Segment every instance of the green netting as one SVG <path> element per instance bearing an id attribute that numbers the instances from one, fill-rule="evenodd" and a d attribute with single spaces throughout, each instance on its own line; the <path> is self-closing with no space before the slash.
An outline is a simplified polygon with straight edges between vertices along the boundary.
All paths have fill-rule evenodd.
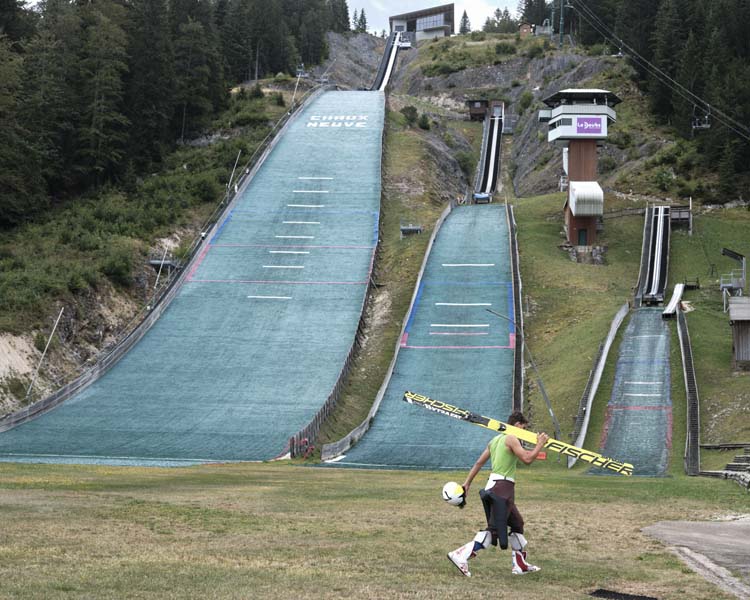
<path id="1" fill-rule="evenodd" d="M 360 442 L 341 460 L 330 465 L 385 468 L 463 469 L 471 466 L 492 436 L 492 432 L 426 411 L 401 401 L 404 393 L 408 389 L 487 415 L 506 418 L 512 407 L 515 329 L 512 324 L 487 312 L 487 307 L 512 319 L 513 301 L 508 232 L 504 207 L 496 205 L 460 206 L 448 217 L 437 235 L 407 325 L 392 377 L 371 427 Z"/>
<path id="2" fill-rule="evenodd" d="M 104 377 L 53 411 L 0 435 L 0 460 L 126 464 L 190 464 L 194 461 L 254 460 L 270 459 L 283 452 L 290 436 L 306 425 L 325 401 L 334 386 L 356 333 L 377 237 L 384 96 L 375 92 L 339 92 L 323 94 L 299 115 L 235 205 L 168 310 L 143 339 Z"/>
<path id="3" fill-rule="evenodd" d="M 664 475 L 667 470 L 672 437 L 672 410 L 670 390 L 670 341 L 668 324 L 662 319 L 662 308 L 642 308 L 632 312 L 621 343 L 612 393 L 608 405 L 601 449 L 603 455 L 634 464 L 634 475 L 657 476 Z M 602 470 L 596 469 L 592 473 L 605 474 Z"/>

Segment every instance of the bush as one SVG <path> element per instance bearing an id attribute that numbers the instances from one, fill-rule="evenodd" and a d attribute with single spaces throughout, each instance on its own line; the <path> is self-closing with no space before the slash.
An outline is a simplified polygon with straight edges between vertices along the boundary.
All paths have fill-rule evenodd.
<path id="1" fill-rule="evenodd" d="M 616 160 L 612 156 L 604 155 L 599 161 L 599 169 L 601 173 L 607 173 L 612 171 L 616 168 L 617 164 Z"/>
<path id="2" fill-rule="evenodd" d="M 474 169 L 474 159 L 471 152 L 460 151 L 455 153 L 455 157 L 460 167 L 463 172 L 467 177 L 471 177 Z"/>
<path id="3" fill-rule="evenodd" d="M 533 100 L 533 95 L 530 91 L 526 90 L 521 95 L 519 99 L 519 109 L 522 114 L 531 104 Z"/>
<path id="4" fill-rule="evenodd" d="M 285 106 L 284 96 L 281 92 L 277 92 L 274 96 L 274 104 L 281 107 Z"/>
<path id="5" fill-rule="evenodd" d="M 424 130 L 429 130 L 430 128 L 430 122 L 428 117 L 426 113 L 422 113 L 417 123 L 420 128 Z"/>
<path id="6" fill-rule="evenodd" d="M 472 31 L 470 35 L 470 39 L 473 41 L 483 41 L 486 39 L 486 35 L 484 32 L 478 31 Z"/>
<path id="7" fill-rule="evenodd" d="M 422 69 L 423 73 L 426 77 L 434 77 L 444 75 L 446 75 L 463 70 L 466 66 L 454 65 L 444 62 L 434 62 L 434 63 L 427 65 Z"/>
<path id="8" fill-rule="evenodd" d="M 527 58 L 532 59 L 538 58 L 544 56 L 544 50 L 542 46 L 537 44 L 529 48 L 525 54 Z"/>
<path id="9" fill-rule="evenodd" d="M 254 99 L 259 99 L 264 97 L 264 93 L 259 83 L 256 83 L 251 89 L 249 93 L 249 98 Z"/>
<path id="10" fill-rule="evenodd" d="M 418 118 L 418 114 L 417 109 L 413 106 L 406 106 L 399 111 L 403 114 L 405 118 L 408 125 L 413 126 L 416 122 Z"/>
<path id="11" fill-rule="evenodd" d="M 101 272 L 115 284 L 128 287 L 132 284 L 131 272 L 133 268 L 134 260 L 134 254 L 133 241 L 125 238 L 114 239 L 105 249 L 100 268 Z"/>
<path id="12" fill-rule="evenodd" d="M 498 55 L 515 54 L 517 50 L 515 45 L 511 43 L 507 42 L 498 42 L 495 46 L 495 53 Z"/>
<path id="13" fill-rule="evenodd" d="M 283 72 L 279 72 L 275 75 L 274 80 L 277 82 L 285 82 L 290 80 L 291 78 L 287 73 Z"/>
<path id="14" fill-rule="evenodd" d="M 203 173 L 194 177 L 191 182 L 193 194 L 201 202 L 213 202 L 218 201 L 223 191 L 221 186 L 216 180 L 215 176 L 211 173 Z"/>

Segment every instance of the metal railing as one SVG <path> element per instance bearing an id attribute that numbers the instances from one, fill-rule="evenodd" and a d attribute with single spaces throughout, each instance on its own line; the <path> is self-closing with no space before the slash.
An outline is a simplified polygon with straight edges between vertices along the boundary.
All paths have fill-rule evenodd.
<path id="1" fill-rule="evenodd" d="M 683 311 L 677 310 L 678 337 L 680 342 L 687 403 L 687 430 L 684 460 L 685 472 L 689 475 L 698 475 L 700 471 L 700 407 L 696 376 L 695 375 L 693 357 L 686 317 Z"/>

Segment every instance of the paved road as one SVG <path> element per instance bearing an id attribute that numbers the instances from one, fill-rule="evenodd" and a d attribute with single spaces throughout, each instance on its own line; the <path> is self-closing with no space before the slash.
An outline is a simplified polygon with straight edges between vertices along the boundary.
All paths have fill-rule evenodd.
<path id="1" fill-rule="evenodd" d="M 677 555 L 693 569 L 723 589 L 740 598 L 750 599 L 750 514 L 730 521 L 695 522 L 683 521 L 662 521 L 643 529 L 644 533 L 669 545 Z"/>

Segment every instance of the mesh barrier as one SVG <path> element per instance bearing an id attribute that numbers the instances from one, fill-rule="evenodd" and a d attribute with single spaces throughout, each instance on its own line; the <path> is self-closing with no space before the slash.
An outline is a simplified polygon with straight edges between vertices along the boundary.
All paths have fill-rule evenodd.
<path id="1" fill-rule="evenodd" d="M 667 470 L 672 437 L 672 408 L 670 392 L 670 340 L 668 324 L 661 318 L 662 308 L 641 308 L 632 312 L 621 343 L 612 393 L 608 404 L 601 448 L 601 454 L 632 463 L 635 475 L 662 476 Z M 605 474 L 601 469 L 592 469 L 592 473 Z"/>
<path id="2" fill-rule="evenodd" d="M 411 390 L 487 415 L 506 417 L 512 409 L 515 332 L 512 324 L 486 312 L 487 307 L 512 319 L 514 312 L 511 268 L 506 211 L 502 205 L 458 206 L 446 219 L 435 240 L 402 339 L 395 368 L 379 409 L 368 432 L 341 460 L 328 465 L 379 468 L 463 469 L 471 466 L 494 433 L 430 413 L 401 401 L 404 391 Z"/>
<path id="3" fill-rule="evenodd" d="M 239 198 L 191 270 L 173 302 L 144 338 L 103 377 L 52 411 L 0 435 L 0 460 L 126 464 L 189 464 L 207 461 L 272 459 L 284 451 L 290 436 L 309 422 L 334 388 L 357 331 L 377 240 L 384 96 L 369 92 L 337 92 L 321 95 L 298 116 Z"/>

